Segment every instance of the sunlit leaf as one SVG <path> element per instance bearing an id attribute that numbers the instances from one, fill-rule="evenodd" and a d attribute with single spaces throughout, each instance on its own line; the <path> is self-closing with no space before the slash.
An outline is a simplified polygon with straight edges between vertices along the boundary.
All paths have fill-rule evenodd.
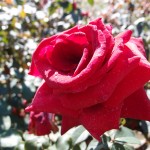
<path id="1" fill-rule="evenodd" d="M 88 0 L 88 2 L 90 5 L 94 5 L 94 0 Z"/>
<path id="2" fill-rule="evenodd" d="M 4 133 L 0 135 L 0 139 L 1 147 L 6 148 L 10 147 L 14 147 L 18 145 L 22 140 L 22 139 L 18 131 L 14 130 L 10 129 L 12 130 L 9 130 L 5 132 L 2 132 Z"/>
<path id="3" fill-rule="evenodd" d="M 134 150 L 134 148 L 133 147 L 128 145 L 124 145 L 125 150 Z"/>
<path id="4" fill-rule="evenodd" d="M 114 143 L 111 148 L 111 150 L 133 150 L 135 149 L 131 146 L 127 145 L 123 144 L 125 145 L 118 143 Z"/>
<path id="5" fill-rule="evenodd" d="M 76 138 L 75 144 L 77 144 L 87 139 L 90 135 L 88 131 L 86 130 L 82 133 L 81 134 L 77 139 Z"/>
<path id="6" fill-rule="evenodd" d="M 69 3 L 67 7 L 66 9 L 65 7 L 66 12 L 68 12 L 68 13 L 72 11 L 73 7 L 71 3 Z"/>
<path id="7" fill-rule="evenodd" d="M 85 150 L 87 147 L 87 146 L 86 142 L 83 142 L 79 144 L 79 146 L 81 150 Z"/>
<path id="8" fill-rule="evenodd" d="M 87 150 L 91 150 L 92 148 L 95 149 L 98 145 L 99 142 L 95 139 L 93 139 L 88 145 Z"/>
<path id="9" fill-rule="evenodd" d="M 49 8 L 48 11 L 49 9 L 49 14 L 52 15 L 59 7 L 58 3 L 53 2 Z"/>
<path id="10" fill-rule="evenodd" d="M 67 134 L 66 134 L 61 137 L 59 137 L 56 143 L 56 146 L 57 150 L 68 150 L 69 148 L 69 144 L 70 136 Z"/>
<path id="11" fill-rule="evenodd" d="M 117 138 L 114 140 L 127 143 L 132 144 L 140 144 L 140 140 L 135 137 L 121 137 Z"/>
<path id="12" fill-rule="evenodd" d="M 127 128 L 123 126 L 121 126 L 116 132 L 115 137 L 113 138 L 117 139 L 115 138 L 126 137 L 135 137 L 135 136 L 132 130 Z"/>
<path id="13" fill-rule="evenodd" d="M 89 135 L 90 135 L 88 131 L 82 126 L 78 126 L 71 135 L 71 137 L 73 144 L 77 144 L 85 140 L 85 138 L 86 140 Z"/>
<path id="14" fill-rule="evenodd" d="M 125 143 L 136 144 L 140 144 L 140 142 L 135 136 L 135 135 L 132 130 L 122 126 L 122 128 L 121 126 L 119 130 L 117 130 L 117 131 L 114 138 L 116 141 L 124 142 Z"/>

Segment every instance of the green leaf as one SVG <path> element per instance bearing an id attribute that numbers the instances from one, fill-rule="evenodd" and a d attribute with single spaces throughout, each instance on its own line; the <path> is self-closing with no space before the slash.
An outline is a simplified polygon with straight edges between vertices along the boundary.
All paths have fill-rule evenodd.
<path id="1" fill-rule="evenodd" d="M 15 150 L 24 150 L 24 143 L 22 141 L 20 144 L 19 142 L 19 146 L 18 144 L 14 149 Z"/>
<path id="2" fill-rule="evenodd" d="M 140 140 L 135 137 L 118 137 L 120 138 L 116 138 L 115 141 L 123 142 L 131 144 L 140 144 Z"/>
<path id="3" fill-rule="evenodd" d="M 2 42 L 4 42 L 6 44 L 8 44 L 8 38 L 4 37 L 2 38 Z"/>
<path id="4" fill-rule="evenodd" d="M 36 141 L 32 140 L 28 141 L 26 141 L 25 144 L 25 150 L 37 150 L 38 148 L 36 144 Z"/>
<path id="5" fill-rule="evenodd" d="M 139 138 L 138 140 L 135 136 L 135 135 L 132 130 L 129 129 L 123 126 L 118 130 L 117 131 L 115 135 L 114 140 L 120 142 L 132 144 L 140 144 Z"/>
<path id="6" fill-rule="evenodd" d="M 86 142 L 83 142 L 79 144 L 79 146 L 81 150 L 85 150 L 87 147 L 87 146 Z"/>
<path id="7" fill-rule="evenodd" d="M 72 150 L 81 150 L 79 145 L 75 145 Z"/>
<path id="8" fill-rule="evenodd" d="M 10 113 L 10 109 L 8 107 L 7 101 L 1 100 L 0 103 L 0 114 L 1 116 L 5 115 L 9 115 Z"/>
<path id="9" fill-rule="evenodd" d="M 124 145 L 125 150 L 134 150 L 134 148 L 133 147 L 128 145 Z"/>
<path id="10" fill-rule="evenodd" d="M 121 143 L 114 143 L 111 148 L 111 150 L 134 150 L 134 148 L 132 146 L 120 144 Z"/>
<path id="11" fill-rule="evenodd" d="M 62 135 L 64 136 L 59 137 L 56 143 L 56 146 L 57 150 L 68 150 L 70 146 L 69 144 L 70 138 L 71 137 L 67 134 Z"/>
<path id="12" fill-rule="evenodd" d="M 94 0 L 88 0 L 88 3 L 93 6 L 94 4 Z"/>
<path id="13" fill-rule="evenodd" d="M 56 11 L 59 7 L 57 2 L 53 2 L 49 8 L 48 9 L 50 15 L 51 15 L 56 12 Z"/>
<path id="14" fill-rule="evenodd" d="M 105 135 L 102 135 L 101 139 L 102 137 L 102 143 L 105 144 L 109 142 L 110 142 L 111 138 L 108 136 L 104 134 Z"/>
<path id="15" fill-rule="evenodd" d="M 87 150 L 91 150 L 92 148 L 95 149 L 98 145 L 99 142 L 95 139 L 93 139 L 89 144 L 87 148 Z"/>
<path id="16" fill-rule="evenodd" d="M 76 145 L 78 144 L 85 140 L 90 135 L 87 130 L 84 130 L 86 129 L 82 126 L 78 126 L 78 127 L 70 129 L 69 131 L 62 136 L 58 138 L 56 145 L 56 148 L 59 150 L 69 150 L 67 149 L 76 147 L 77 150 L 77 146 L 79 150 L 80 147 Z"/>
<path id="17" fill-rule="evenodd" d="M 67 7 L 66 9 L 65 7 L 66 12 L 68 12 L 68 13 L 72 11 L 73 7 L 71 3 L 69 3 Z"/>
<path id="18" fill-rule="evenodd" d="M 86 139 L 87 139 L 90 134 L 89 133 L 83 126 L 80 126 L 76 127 L 74 131 L 71 135 L 71 137 L 73 145 L 80 143 Z"/>
<path id="19" fill-rule="evenodd" d="M 18 145 L 22 140 L 20 133 L 16 130 L 11 129 L 7 131 L 2 133 L 0 136 L 0 141 L 1 147 L 5 148 L 8 147 L 6 148 L 13 147 L 14 147 Z"/>
<path id="20" fill-rule="evenodd" d="M 117 130 L 114 138 L 117 139 L 115 138 L 119 138 L 122 137 L 120 138 L 125 137 L 135 137 L 135 136 L 132 130 L 129 129 L 123 126 L 121 126 L 120 129 Z"/>
<path id="21" fill-rule="evenodd" d="M 8 116 L 2 116 L 2 117 L 0 120 L 1 121 L 2 118 L 2 122 L 2 123 L 0 127 L 1 128 L 5 130 L 6 130 L 10 129 L 11 125 L 11 120 L 10 116 L 6 115 Z"/>
<path id="22" fill-rule="evenodd" d="M 111 148 L 111 150 L 125 150 L 124 146 L 123 145 L 118 143 L 114 143 Z"/>
<path id="23" fill-rule="evenodd" d="M 35 141 L 37 143 L 39 143 L 39 145 L 46 149 L 47 148 L 51 145 L 51 144 L 50 140 L 48 136 L 37 136 L 33 134 L 29 134 L 25 132 L 23 135 L 23 139 L 26 141 L 32 141 L 30 142 Z"/>
<path id="24" fill-rule="evenodd" d="M 23 3 L 23 0 L 15 0 L 16 4 L 19 5 L 23 5 L 24 1 Z"/>
<path id="25" fill-rule="evenodd" d="M 42 144 L 42 146 L 45 150 L 46 149 L 50 146 L 50 142 L 48 141 L 44 141 Z"/>
<path id="26" fill-rule="evenodd" d="M 56 146 L 57 145 L 53 145 L 49 147 L 48 150 L 58 150 Z"/>

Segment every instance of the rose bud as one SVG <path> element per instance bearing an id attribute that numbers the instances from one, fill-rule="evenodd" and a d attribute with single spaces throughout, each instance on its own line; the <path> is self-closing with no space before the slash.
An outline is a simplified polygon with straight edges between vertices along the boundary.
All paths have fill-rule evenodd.
<path id="1" fill-rule="evenodd" d="M 31 112 L 30 114 L 29 127 L 29 131 L 30 135 L 32 133 L 39 136 L 49 134 L 52 130 L 54 133 L 58 131 L 58 129 L 56 125 L 54 124 L 53 119 L 53 115 L 48 113 L 41 112 L 39 113 Z"/>

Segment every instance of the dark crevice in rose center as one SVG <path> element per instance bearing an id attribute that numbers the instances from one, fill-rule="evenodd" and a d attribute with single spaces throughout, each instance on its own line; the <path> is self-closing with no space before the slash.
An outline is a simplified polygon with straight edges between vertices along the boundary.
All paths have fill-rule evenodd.
<path id="1" fill-rule="evenodd" d="M 61 58 L 62 62 L 66 63 L 67 64 L 78 64 L 81 58 L 82 57 L 78 56 L 72 54 L 68 56 L 67 54 L 67 57 L 65 56 Z"/>
<path id="2" fill-rule="evenodd" d="M 75 45 L 71 45 L 67 43 L 68 44 L 61 42 L 63 43 L 59 43 L 56 45 L 55 46 L 50 54 L 49 58 L 48 58 L 50 63 L 51 63 L 52 66 L 58 70 L 66 73 L 73 72 L 76 68 L 79 62 L 80 61 L 83 54 L 83 48 L 79 46 Z"/>

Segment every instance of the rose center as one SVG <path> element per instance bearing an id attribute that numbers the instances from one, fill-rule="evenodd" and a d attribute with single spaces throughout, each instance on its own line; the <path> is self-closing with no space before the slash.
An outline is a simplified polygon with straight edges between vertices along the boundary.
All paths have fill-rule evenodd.
<path id="1" fill-rule="evenodd" d="M 77 45 L 71 45 L 67 43 L 61 42 L 59 43 L 57 43 L 54 47 L 52 51 L 50 57 L 49 55 L 49 60 L 52 66 L 61 71 L 66 72 L 71 72 L 75 70 L 82 56 L 83 52 L 83 48 Z"/>

